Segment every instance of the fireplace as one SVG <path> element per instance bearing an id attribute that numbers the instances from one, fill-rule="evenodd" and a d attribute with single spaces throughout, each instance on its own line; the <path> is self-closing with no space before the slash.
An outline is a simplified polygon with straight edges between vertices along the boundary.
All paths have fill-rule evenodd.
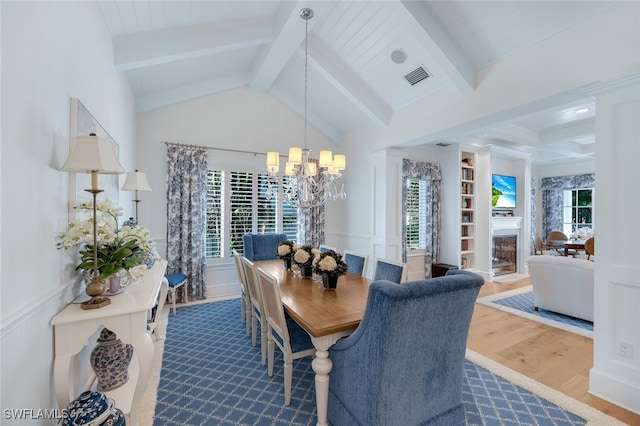
<path id="1" fill-rule="evenodd" d="M 498 276 L 517 272 L 517 242 L 518 240 L 517 235 L 494 235 L 492 238 L 492 272 L 494 276 Z"/>

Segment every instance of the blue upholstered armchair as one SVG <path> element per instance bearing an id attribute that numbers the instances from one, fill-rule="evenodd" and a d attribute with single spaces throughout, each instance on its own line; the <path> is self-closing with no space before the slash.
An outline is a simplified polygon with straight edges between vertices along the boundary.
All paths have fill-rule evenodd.
<path id="1" fill-rule="evenodd" d="M 465 416 L 462 396 L 464 356 L 471 318 L 478 293 L 485 280 L 480 276 L 466 271 L 452 270 L 442 277 L 397 284 L 384 280 L 372 282 L 364 315 L 359 327 L 350 336 L 339 341 L 330 349 L 330 358 L 333 362 L 329 388 L 328 417 L 333 426 L 361 426 L 465 425 Z"/>
<path id="2" fill-rule="evenodd" d="M 278 258 L 277 251 L 278 244 L 283 241 L 287 240 L 287 235 L 283 233 L 273 233 L 269 234 L 247 234 L 243 235 L 244 256 L 248 259 L 252 261 L 269 260 Z"/>

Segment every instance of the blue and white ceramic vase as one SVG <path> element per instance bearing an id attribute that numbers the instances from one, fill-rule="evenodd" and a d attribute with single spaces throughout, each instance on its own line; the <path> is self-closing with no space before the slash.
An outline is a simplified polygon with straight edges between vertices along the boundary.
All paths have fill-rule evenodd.
<path id="1" fill-rule="evenodd" d="M 129 378 L 128 368 L 132 358 L 133 352 L 133 346 L 130 344 L 125 344 L 120 341 L 114 333 L 105 327 L 101 332 L 97 341 L 97 345 L 90 354 L 90 362 L 98 380 L 98 384 L 97 389 L 101 391 L 108 391 L 116 388 L 126 383 Z"/>
<path id="2" fill-rule="evenodd" d="M 283 259 L 284 265 L 285 270 L 286 270 L 290 271 L 292 268 L 292 261 L 291 257 L 288 257 Z"/>

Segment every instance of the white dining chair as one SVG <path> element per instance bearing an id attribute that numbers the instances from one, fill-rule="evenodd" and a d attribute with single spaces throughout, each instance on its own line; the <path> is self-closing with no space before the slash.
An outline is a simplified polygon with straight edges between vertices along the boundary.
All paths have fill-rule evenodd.
<path id="1" fill-rule="evenodd" d="M 367 271 L 368 257 L 370 256 L 363 254 L 354 252 L 349 250 L 344 251 L 343 259 L 348 267 L 348 272 L 363 276 L 365 276 Z"/>
<path id="2" fill-rule="evenodd" d="M 324 253 L 330 250 L 332 250 L 335 252 L 337 252 L 337 248 L 333 246 L 323 245 L 319 245 L 319 249 L 320 253 Z"/>
<path id="3" fill-rule="evenodd" d="M 258 279 L 256 269 L 254 263 L 243 256 L 242 261 L 243 266 L 247 281 L 247 288 L 249 292 L 249 296 L 251 303 L 251 327 L 252 345 L 257 346 L 257 336 L 258 322 L 260 322 L 261 336 L 260 335 L 261 353 L 261 361 L 262 365 L 266 365 L 267 347 L 267 325 L 264 316 L 264 311 L 262 297 L 259 287 Z"/>
<path id="4" fill-rule="evenodd" d="M 315 355 L 315 349 L 308 333 L 297 324 L 293 319 L 285 317 L 278 281 L 276 278 L 257 267 L 258 277 L 264 305 L 264 314 L 268 328 L 267 336 L 268 356 L 268 375 L 273 377 L 274 352 L 276 344 L 281 351 L 284 359 L 284 388 L 285 406 L 290 405 L 293 367 L 293 361 L 300 358 Z"/>
<path id="5" fill-rule="evenodd" d="M 374 275 L 374 281 L 379 280 L 386 280 L 394 282 L 399 284 L 406 280 L 406 263 L 398 262 L 386 259 L 378 258 L 377 257 Z"/>
<path id="6" fill-rule="evenodd" d="M 242 255 L 240 254 L 234 249 L 232 252 L 236 266 L 240 284 L 241 292 L 241 322 L 246 324 L 246 333 L 248 337 L 251 332 L 251 302 L 249 292 L 247 286 L 246 274 L 242 262 Z"/>

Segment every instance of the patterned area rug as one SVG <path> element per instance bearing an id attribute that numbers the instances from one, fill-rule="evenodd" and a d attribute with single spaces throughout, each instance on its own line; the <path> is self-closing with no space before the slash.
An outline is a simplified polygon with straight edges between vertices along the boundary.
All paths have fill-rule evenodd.
<path id="1" fill-rule="evenodd" d="M 239 299 L 180 307 L 177 316 L 169 315 L 160 379 L 151 374 L 150 387 L 159 382 L 155 410 L 153 404 L 155 396 L 149 389 L 142 404 L 151 407 L 141 414 L 141 425 L 315 425 L 314 375 L 309 359 L 295 360 L 294 367 L 291 404 L 288 408 L 283 405 L 283 387 L 282 356 L 277 350 L 273 377 L 268 377 L 265 366 L 260 365 L 260 347 L 252 347 L 244 326 L 239 319 Z M 463 394 L 467 425 L 620 425 L 621 423 L 586 405 L 567 397 L 475 353 L 468 351 L 466 363 Z"/>
<path id="2" fill-rule="evenodd" d="M 550 311 L 544 309 L 534 310 L 534 297 L 531 285 L 517 289 L 477 299 L 478 303 L 508 312 L 525 318 L 581 335 L 587 337 L 593 338 L 593 323 L 588 321 L 560 314 Z"/>

